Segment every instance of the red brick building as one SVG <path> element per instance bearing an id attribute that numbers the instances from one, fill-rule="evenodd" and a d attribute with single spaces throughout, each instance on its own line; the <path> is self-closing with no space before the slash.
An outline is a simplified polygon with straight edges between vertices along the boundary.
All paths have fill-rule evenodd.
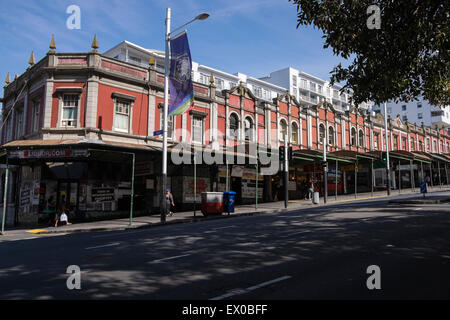
<path id="1" fill-rule="evenodd" d="M 162 129 L 163 76 L 151 61 L 148 67 L 142 67 L 99 54 L 95 49 L 88 53 L 55 53 L 53 49 L 36 64 L 31 58 L 29 68 L 12 82 L 8 80 L 4 88 L 1 136 L 3 182 L 7 165 L 9 169 L 7 224 L 36 224 L 44 218 L 46 202 L 52 195 L 58 203 L 67 202 L 75 219 L 129 215 L 131 193 L 134 192 L 134 209 L 137 214 L 148 214 L 159 207 L 159 195 L 162 137 L 154 137 L 153 132 Z M 322 170 L 320 163 L 325 137 L 329 167 L 329 193 L 351 193 L 386 189 L 385 150 L 388 143 L 391 157 L 393 189 L 414 188 L 428 175 L 431 179 L 430 184 L 441 185 L 449 183 L 449 154 L 450 136 L 447 129 L 438 130 L 403 122 L 398 118 L 389 120 L 388 142 L 385 141 L 384 118 L 354 108 L 344 112 L 327 103 L 311 106 L 300 103 L 287 92 L 272 101 L 259 100 L 243 82 L 228 90 L 217 90 L 212 75 L 210 85 L 194 83 L 195 107 L 188 113 L 169 119 L 169 150 L 182 142 L 198 150 L 213 146 L 216 153 L 230 156 L 228 160 L 210 165 L 200 160 L 197 166 L 197 200 L 201 192 L 232 189 L 238 193 L 238 202 L 253 202 L 256 196 L 256 179 L 259 179 L 259 201 L 271 201 L 277 191 L 275 187 L 280 174 L 264 175 L 259 173 L 257 178 L 252 146 L 257 142 L 259 151 L 275 155 L 287 136 L 295 152 L 289 168 L 289 198 L 300 199 L 304 197 L 305 187 L 311 179 L 315 181 L 316 189 L 322 193 Z M 169 182 L 180 209 L 193 206 L 193 164 L 177 165 L 169 163 Z M 243 163 L 236 163 L 235 156 L 244 154 Z"/>

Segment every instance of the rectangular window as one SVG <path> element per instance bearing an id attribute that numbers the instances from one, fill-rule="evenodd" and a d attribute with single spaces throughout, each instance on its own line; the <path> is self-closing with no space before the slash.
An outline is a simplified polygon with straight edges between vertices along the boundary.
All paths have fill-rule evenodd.
<path id="1" fill-rule="evenodd" d="M 393 137 L 393 148 L 394 150 L 398 150 L 398 137 L 399 136 L 395 135 Z"/>
<path id="2" fill-rule="evenodd" d="M 391 107 L 387 107 L 387 113 L 390 114 L 392 113 L 392 108 Z"/>
<path id="3" fill-rule="evenodd" d="M 129 133 L 130 117 L 130 104 L 128 101 L 122 100 L 117 99 L 115 103 L 114 125 L 115 129 L 119 131 L 125 132 Z"/>
<path id="4" fill-rule="evenodd" d="M 172 139 L 173 138 L 174 128 L 174 116 L 170 116 L 168 117 L 167 126 L 167 135 L 168 139 Z M 163 130 L 163 109 L 161 109 L 160 118 L 160 130 Z M 163 136 L 161 135 L 160 137 L 162 138 Z"/>
<path id="5" fill-rule="evenodd" d="M 262 88 L 257 86 L 253 85 L 253 89 L 255 96 L 260 97 L 258 98 L 262 98 Z"/>
<path id="6" fill-rule="evenodd" d="M 307 89 L 307 82 L 308 84 L 307 80 L 303 79 L 301 81 L 301 87 Z"/>
<path id="7" fill-rule="evenodd" d="M 407 107 L 406 105 L 402 105 L 402 111 L 406 111 Z"/>
<path id="8" fill-rule="evenodd" d="M 62 126 L 67 127 L 76 127 L 77 125 L 78 107 L 79 95 L 77 94 L 64 94 L 63 98 L 62 115 Z"/>
<path id="9" fill-rule="evenodd" d="M 215 85 L 217 89 L 222 90 L 224 89 L 224 80 L 223 80 L 219 78 L 215 78 Z"/>
<path id="10" fill-rule="evenodd" d="M 210 78 L 207 74 L 201 73 L 200 74 L 199 82 L 203 84 L 208 85 L 209 83 L 209 78 Z"/>
<path id="11" fill-rule="evenodd" d="M 402 138 L 402 149 L 404 150 L 408 149 L 406 148 L 407 146 L 407 138 L 403 137 Z"/>
<path id="12" fill-rule="evenodd" d="M 323 87 L 320 85 L 318 85 L 318 93 L 322 94 L 323 92 Z"/>
<path id="13" fill-rule="evenodd" d="M 198 116 L 193 116 L 192 123 L 192 142 L 203 144 L 203 118 Z"/>
<path id="14" fill-rule="evenodd" d="M 141 59 L 137 57 L 131 56 L 129 56 L 129 59 L 132 61 L 140 64 L 141 63 Z"/>
<path id="15" fill-rule="evenodd" d="M 422 113 L 418 113 L 418 119 L 423 119 L 423 114 Z"/>
<path id="16" fill-rule="evenodd" d="M 373 148 L 376 150 L 378 150 L 379 142 L 379 135 L 378 133 L 374 133 L 374 144 Z"/>
<path id="17" fill-rule="evenodd" d="M 229 84 L 229 89 L 231 89 L 237 86 L 237 83 L 233 82 L 230 81 Z"/>
<path id="18" fill-rule="evenodd" d="M 420 103 L 417 103 L 417 108 L 422 108 L 422 103 L 418 102 Z"/>
<path id="19" fill-rule="evenodd" d="M 407 118 L 407 116 L 402 116 L 402 121 L 405 122 L 406 122 Z"/>
<path id="20" fill-rule="evenodd" d="M 292 85 L 295 87 L 297 87 L 297 76 L 296 75 L 292 75 Z"/>
<path id="21" fill-rule="evenodd" d="M 16 113 L 16 134 L 15 138 L 18 139 L 22 136 L 23 130 L 23 110 L 17 110 Z"/>
<path id="22" fill-rule="evenodd" d="M 40 123 L 40 102 L 38 101 L 33 101 L 32 126 L 32 132 L 35 132 L 39 130 Z"/>

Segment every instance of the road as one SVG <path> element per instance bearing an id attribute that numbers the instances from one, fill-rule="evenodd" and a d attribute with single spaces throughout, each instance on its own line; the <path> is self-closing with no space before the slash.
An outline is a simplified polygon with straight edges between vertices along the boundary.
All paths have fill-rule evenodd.
<path id="1" fill-rule="evenodd" d="M 366 299 L 450 299 L 450 208 L 449 204 L 429 205 L 390 205 L 385 198 L 369 201 L 351 202 L 290 212 L 223 219 L 138 230 L 102 233 L 83 233 L 58 236 L 42 236 L 29 240 L 0 242 L 0 299 L 72 299 L 233 300 Z M 70 275 L 66 271 L 70 265 L 80 266 L 81 274 L 81 290 L 68 290 L 66 283 Z M 367 268 L 372 265 L 379 266 L 381 289 L 369 290 L 366 284 L 368 277 Z"/>

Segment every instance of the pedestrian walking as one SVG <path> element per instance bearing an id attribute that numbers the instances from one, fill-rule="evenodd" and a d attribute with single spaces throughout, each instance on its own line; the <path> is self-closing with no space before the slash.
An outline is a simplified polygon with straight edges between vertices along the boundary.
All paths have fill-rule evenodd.
<path id="1" fill-rule="evenodd" d="M 166 193 L 166 215 L 169 216 L 173 216 L 173 212 L 170 210 L 172 205 L 173 207 L 175 206 L 173 196 L 171 192 L 171 189 L 169 188 Z"/>
<path id="2" fill-rule="evenodd" d="M 48 200 L 47 199 L 47 204 L 46 213 L 48 214 L 50 225 L 54 224 L 56 219 L 56 203 L 53 196 L 50 196 Z"/>
<path id="3" fill-rule="evenodd" d="M 314 190 L 314 183 L 312 179 L 310 185 L 308 192 L 309 190 L 308 198 L 309 196 L 309 200 L 311 200 L 313 196 Z"/>
<path id="4" fill-rule="evenodd" d="M 53 226 L 58 227 L 58 224 L 62 215 L 65 214 L 66 216 L 66 212 L 67 210 L 65 201 L 62 201 L 59 211 L 60 212 L 56 214 L 56 218 L 55 225 Z"/>

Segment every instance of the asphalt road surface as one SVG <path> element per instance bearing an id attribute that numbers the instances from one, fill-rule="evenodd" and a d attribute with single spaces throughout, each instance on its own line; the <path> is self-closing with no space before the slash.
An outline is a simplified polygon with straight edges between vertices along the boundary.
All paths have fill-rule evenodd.
<path id="1" fill-rule="evenodd" d="M 352 299 L 450 299 L 450 204 L 430 205 L 389 205 L 385 199 L 365 202 L 347 203 L 283 213 L 215 220 L 138 230 L 98 233 L 83 233 L 59 236 L 43 236 L 28 240 L 0 242 L 0 299 L 132 299 L 247 300 Z M 67 281 L 73 274 L 67 272 L 68 267 L 75 265 L 81 269 L 80 281 L 81 289 L 68 290 Z M 379 289 L 368 290 L 367 281 L 373 274 L 366 271 L 372 265 L 379 266 Z"/>

